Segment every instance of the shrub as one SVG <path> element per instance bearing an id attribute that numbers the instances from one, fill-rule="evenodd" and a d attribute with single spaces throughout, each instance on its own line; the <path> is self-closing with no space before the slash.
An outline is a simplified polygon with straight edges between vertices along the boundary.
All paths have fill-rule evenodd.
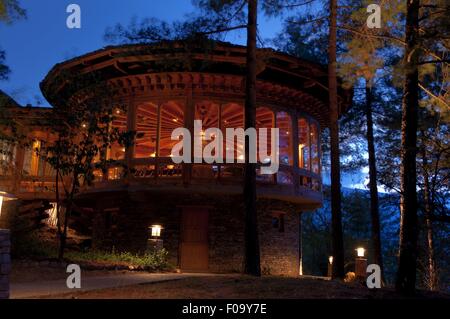
<path id="1" fill-rule="evenodd" d="M 144 268 L 145 270 L 154 271 L 166 270 L 170 268 L 170 266 L 167 261 L 168 252 L 164 249 L 155 251 L 146 253 L 142 255 L 130 253 L 131 252 L 115 252 L 114 250 L 110 252 L 95 250 L 90 250 L 82 252 L 67 252 L 65 255 L 67 259 L 73 262 L 97 262 L 101 263 L 124 264 L 131 266 Z"/>

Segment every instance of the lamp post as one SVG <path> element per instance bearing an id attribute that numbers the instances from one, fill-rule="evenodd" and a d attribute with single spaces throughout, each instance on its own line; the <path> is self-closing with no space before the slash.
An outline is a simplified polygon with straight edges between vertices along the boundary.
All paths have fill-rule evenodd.
<path id="1" fill-rule="evenodd" d="M 333 256 L 329 256 L 328 259 L 328 271 L 327 275 L 328 277 L 332 277 L 332 268 L 333 260 Z"/>
<path id="2" fill-rule="evenodd" d="M 357 279 L 365 279 L 366 277 L 367 262 L 367 258 L 365 258 L 365 249 L 361 247 L 360 247 L 356 249 L 357 255 L 355 261 L 355 274 Z"/>
<path id="3" fill-rule="evenodd" d="M 162 249 L 163 247 L 163 240 L 159 237 L 161 237 L 161 232 L 163 228 L 162 226 L 158 224 L 154 224 L 149 227 L 149 236 L 147 248 L 150 251 L 157 251 Z"/>

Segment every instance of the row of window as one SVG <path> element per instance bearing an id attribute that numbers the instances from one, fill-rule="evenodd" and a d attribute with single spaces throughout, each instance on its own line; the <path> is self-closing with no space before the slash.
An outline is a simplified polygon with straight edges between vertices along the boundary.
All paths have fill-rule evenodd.
<path id="1" fill-rule="evenodd" d="M 280 135 L 279 144 L 280 164 L 293 166 L 294 147 L 298 147 L 298 167 L 320 174 L 319 129 L 315 122 L 303 117 L 299 118 L 297 123 L 298 131 L 298 145 L 294 146 L 292 117 L 286 112 L 273 112 L 270 108 L 262 107 L 256 110 L 256 129 L 268 128 L 267 149 L 270 154 L 272 150 L 270 128 L 278 127 Z M 169 157 L 173 146 L 178 142 L 171 140 L 172 131 L 177 128 L 185 126 L 185 114 L 183 104 L 171 101 L 159 106 L 152 103 L 144 103 L 137 106 L 136 113 L 136 138 L 134 144 L 134 158 L 139 159 L 153 157 Z M 214 127 L 221 128 L 223 132 L 228 128 L 235 128 L 244 127 L 244 109 L 240 104 L 232 103 L 219 105 L 211 102 L 203 102 L 195 104 L 194 120 L 201 120 L 203 124 L 203 130 Z M 25 150 L 23 165 L 23 171 L 25 175 L 34 176 L 54 176 L 54 171 L 50 165 L 44 161 L 42 157 L 38 156 L 39 151 L 43 146 L 44 141 L 35 141 L 32 146 Z M 122 131 L 128 131 L 128 124 L 127 114 L 117 110 L 112 125 Z M 125 159 L 125 147 L 116 143 L 108 151 L 107 158 L 117 160 Z M 14 151 L 4 142 L 0 150 L 0 163 L 8 163 Z M 241 159 L 245 156 L 243 146 L 238 144 L 236 140 L 230 141 L 224 138 L 224 151 L 228 142 L 235 146 L 235 159 Z M 9 169 L 2 167 L 2 176 Z M 204 140 L 205 144 L 210 142 Z"/>
<path id="2" fill-rule="evenodd" d="M 136 139 L 134 145 L 134 158 L 169 157 L 173 146 L 178 142 L 171 140 L 172 130 L 185 125 L 185 113 L 182 103 L 171 101 L 159 106 L 152 103 L 144 103 L 137 106 L 136 111 Z M 207 101 L 195 104 L 194 120 L 201 120 L 203 130 L 214 127 L 219 128 L 224 132 L 228 128 L 235 128 L 244 127 L 244 109 L 240 104 L 230 103 L 221 105 Z M 276 127 L 280 128 L 280 163 L 293 166 L 294 147 L 293 142 L 292 117 L 286 112 L 273 112 L 270 108 L 262 107 L 256 110 L 256 129 L 265 128 L 269 129 L 267 139 L 269 153 L 271 149 L 271 143 L 270 128 Z M 299 155 L 298 166 L 316 173 L 320 173 L 319 130 L 317 123 L 306 118 L 298 118 L 298 124 L 298 151 Z M 125 159 L 125 150 L 123 146 L 117 144 L 112 146 L 109 157 L 116 160 Z M 117 114 L 112 125 L 123 131 L 127 131 L 127 114 Z M 228 142 L 234 144 L 235 158 L 243 158 L 244 150 L 242 145 L 237 145 L 237 141 L 228 141 L 224 138 L 224 151 Z"/>

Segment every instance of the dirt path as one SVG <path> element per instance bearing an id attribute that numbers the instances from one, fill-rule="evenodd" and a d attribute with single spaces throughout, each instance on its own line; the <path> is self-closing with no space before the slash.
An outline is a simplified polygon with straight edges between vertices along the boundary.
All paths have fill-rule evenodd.
<path id="1" fill-rule="evenodd" d="M 346 284 L 335 281 L 328 281 L 306 278 L 267 277 L 257 278 L 240 275 L 216 275 L 212 276 L 188 277 L 179 280 L 145 284 L 116 288 L 74 293 L 54 295 L 50 298 L 111 299 L 222 299 L 265 299 L 269 298 L 290 299 L 332 299 L 336 298 L 343 299 L 401 298 L 391 289 L 382 289 L 370 290 L 360 284 Z M 439 297 L 449 298 L 449 295 L 431 294 L 426 293 L 418 296 L 420 298 L 434 298 Z"/>

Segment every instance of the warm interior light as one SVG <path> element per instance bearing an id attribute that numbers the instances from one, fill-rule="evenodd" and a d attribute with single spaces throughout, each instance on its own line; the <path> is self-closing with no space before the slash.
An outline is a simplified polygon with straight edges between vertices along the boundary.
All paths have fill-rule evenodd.
<path id="1" fill-rule="evenodd" d="M 333 256 L 329 256 L 328 260 L 330 265 L 331 264 L 333 263 Z"/>
<path id="2" fill-rule="evenodd" d="M 2 213 L 3 196 L 1 195 L 0 195 L 0 217 Z"/>
<path id="3" fill-rule="evenodd" d="M 238 156 L 239 161 L 240 160 L 244 160 L 244 155 L 242 154 Z"/>
<path id="4" fill-rule="evenodd" d="M 120 109 L 116 109 L 116 114 L 120 114 L 121 113 Z"/>
<path id="5" fill-rule="evenodd" d="M 155 152 L 151 154 L 150 157 L 154 157 L 152 158 L 156 157 L 156 153 Z"/>
<path id="6" fill-rule="evenodd" d="M 124 146 L 122 149 L 122 152 L 125 152 L 126 150 L 126 148 Z"/>
<path id="7" fill-rule="evenodd" d="M 357 253 L 357 256 L 360 257 L 364 257 L 365 251 L 365 249 L 361 247 L 356 249 Z"/>
<path id="8" fill-rule="evenodd" d="M 160 225 L 152 225 L 151 228 L 151 236 L 154 237 L 159 237 L 161 236 L 161 232 L 162 226 Z"/>
<path id="9" fill-rule="evenodd" d="M 84 123 L 80 126 L 82 126 L 82 128 L 86 128 L 88 126 Z"/>
<path id="10" fill-rule="evenodd" d="M 306 146 L 303 144 L 299 144 L 298 146 L 299 162 L 300 167 L 304 167 L 303 149 Z"/>
<path id="11" fill-rule="evenodd" d="M 173 118 L 172 121 L 176 123 L 177 121 L 178 123 L 178 119 L 177 118 Z"/>

